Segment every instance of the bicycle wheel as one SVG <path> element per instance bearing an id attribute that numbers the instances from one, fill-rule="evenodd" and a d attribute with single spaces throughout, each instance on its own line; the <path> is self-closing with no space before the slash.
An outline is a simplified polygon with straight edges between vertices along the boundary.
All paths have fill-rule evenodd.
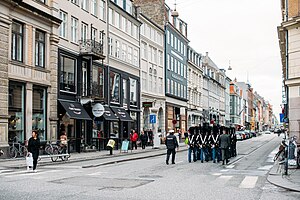
<path id="1" fill-rule="evenodd" d="M 53 152 L 51 155 L 52 157 L 51 158 L 52 162 L 56 162 L 58 158 L 58 155 L 59 153 L 57 148 L 55 148 L 54 147 Z"/>
<path id="2" fill-rule="evenodd" d="M 67 161 L 69 157 L 67 156 L 61 156 L 61 160 L 63 161 Z M 66 154 L 66 149 L 61 149 L 61 154 Z"/>
<path id="3" fill-rule="evenodd" d="M 13 146 L 9 147 L 9 154 L 10 158 L 16 158 L 18 153 L 17 149 Z"/>
<path id="4" fill-rule="evenodd" d="M 48 143 L 45 148 L 45 152 L 49 155 L 51 155 L 53 153 L 53 149 Z"/>
<path id="5" fill-rule="evenodd" d="M 24 146 L 22 146 L 21 149 L 20 156 L 25 157 L 27 156 L 28 152 L 27 148 Z"/>

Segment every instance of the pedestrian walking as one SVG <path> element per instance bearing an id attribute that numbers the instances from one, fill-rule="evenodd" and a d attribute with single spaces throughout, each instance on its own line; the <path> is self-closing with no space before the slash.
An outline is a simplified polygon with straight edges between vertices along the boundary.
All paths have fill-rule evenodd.
<path id="1" fill-rule="evenodd" d="M 38 156 L 39 156 L 40 140 L 38 137 L 38 135 L 37 131 L 32 131 L 32 136 L 29 140 L 28 143 L 28 152 L 32 154 L 33 160 L 33 171 L 36 172 L 38 171 L 36 171 Z"/>
<path id="2" fill-rule="evenodd" d="M 230 149 L 231 149 L 230 154 L 231 152 L 231 157 L 236 157 L 237 154 L 236 149 L 236 144 L 237 140 L 235 132 L 235 129 L 233 128 L 231 128 L 231 133 L 230 131 L 231 135 L 230 133 L 231 146 Z"/>
<path id="3" fill-rule="evenodd" d="M 169 164 L 169 160 L 171 153 L 172 155 L 172 164 L 175 164 L 175 159 L 176 149 L 175 151 L 176 147 L 178 150 L 179 146 L 176 138 L 176 136 L 174 136 L 174 130 L 170 130 L 169 133 L 169 134 L 166 138 L 166 142 L 165 142 L 167 149 L 167 153 L 166 162 L 167 166 Z"/>
<path id="4" fill-rule="evenodd" d="M 60 145 L 63 150 L 63 153 L 66 153 L 67 147 L 67 142 L 68 144 L 67 138 L 66 131 L 62 131 L 61 135 L 60 136 Z"/>
<path id="5" fill-rule="evenodd" d="M 222 154 L 222 164 L 223 166 L 226 159 L 226 164 L 228 164 L 229 160 L 228 158 L 229 154 L 228 156 L 228 151 L 230 144 L 230 139 L 227 133 L 226 132 L 225 128 L 223 128 L 222 132 L 223 132 L 221 136 L 220 137 L 220 146 Z"/>
<path id="6" fill-rule="evenodd" d="M 135 130 L 132 130 L 131 134 L 130 135 L 130 139 L 132 143 L 132 149 L 131 147 L 132 151 L 134 146 L 136 150 L 137 149 L 137 145 L 138 135 Z"/>
<path id="7" fill-rule="evenodd" d="M 147 135 L 143 132 L 145 131 L 142 131 L 140 137 L 142 149 L 145 149 L 146 144 L 148 139 Z"/>

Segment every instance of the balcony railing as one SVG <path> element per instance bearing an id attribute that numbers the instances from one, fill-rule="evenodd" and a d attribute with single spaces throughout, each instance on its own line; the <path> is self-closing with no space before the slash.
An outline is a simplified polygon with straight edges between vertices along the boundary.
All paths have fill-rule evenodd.
<path id="1" fill-rule="evenodd" d="M 79 43 L 80 50 L 80 54 L 86 56 L 92 56 L 93 58 L 93 60 L 105 59 L 104 53 L 103 50 L 103 44 L 93 40 L 89 39 L 85 40 L 80 40 Z"/>

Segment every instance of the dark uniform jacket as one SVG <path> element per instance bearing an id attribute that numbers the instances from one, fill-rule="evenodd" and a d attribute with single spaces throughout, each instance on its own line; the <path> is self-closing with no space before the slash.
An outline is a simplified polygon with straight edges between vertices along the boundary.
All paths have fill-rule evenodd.
<path id="1" fill-rule="evenodd" d="M 174 148 L 178 147 L 178 143 L 176 137 L 176 136 L 170 134 L 170 136 L 169 134 L 166 138 L 166 143 L 165 141 L 167 149 L 176 149 Z"/>

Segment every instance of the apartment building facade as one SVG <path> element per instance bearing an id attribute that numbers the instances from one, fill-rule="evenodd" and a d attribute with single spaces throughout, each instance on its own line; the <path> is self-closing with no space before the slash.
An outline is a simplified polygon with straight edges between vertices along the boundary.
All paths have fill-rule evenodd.
<path id="1" fill-rule="evenodd" d="M 299 52 L 300 48 L 299 44 L 300 34 L 299 24 L 300 12 L 300 2 L 297 0 L 289 0 L 285 1 L 281 0 L 282 22 L 280 26 L 278 26 L 278 34 L 282 65 L 283 82 L 284 84 L 282 104 L 284 105 L 284 110 L 285 114 L 284 125 L 287 129 L 290 137 L 295 135 L 298 139 L 297 143 L 300 143 L 300 54 Z"/>
<path id="2" fill-rule="evenodd" d="M 198 126 L 202 121 L 203 116 L 202 113 L 203 108 L 202 107 L 202 103 L 203 71 L 202 64 L 201 60 L 202 56 L 189 46 L 188 49 L 188 68 L 187 72 L 188 86 L 187 93 L 188 91 L 188 97 L 187 126 L 188 128 L 192 126 Z"/>

